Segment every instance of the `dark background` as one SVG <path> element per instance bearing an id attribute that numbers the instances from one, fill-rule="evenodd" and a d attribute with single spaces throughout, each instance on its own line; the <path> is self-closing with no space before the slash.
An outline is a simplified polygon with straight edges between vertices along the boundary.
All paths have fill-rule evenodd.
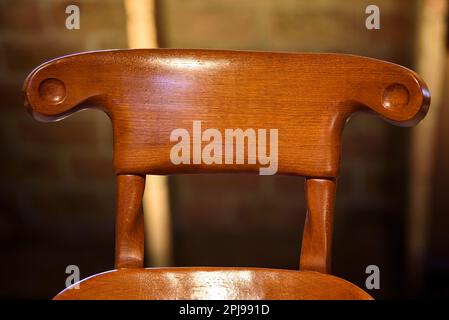
<path id="1" fill-rule="evenodd" d="M 113 268 L 115 207 L 115 182 L 112 164 L 112 131 L 108 116 L 97 111 L 84 111 L 57 123 L 38 123 L 31 118 L 23 106 L 21 87 L 26 75 L 35 67 L 52 58 L 81 51 L 127 47 L 126 14 L 122 0 L 102 0 L 62 1 L 0 0 L 0 194 L 0 298 L 50 298 L 64 288 L 66 266 L 73 264 L 80 266 L 82 278 Z M 449 175 L 449 113 L 445 97 L 438 119 L 438 135 L 432 198 L 428 219 L 429 237 L 425 251 L 422 278 L 408 277 L 407 240 L 408 199 L 411 129 L 394 127 L 371 115 L 355 115 L 345 129 L 334 229 L 333 273 L 364 288 L 366 266 L 376 264 L 381 269 L 381 290 L 368 292 L 379 299 L 449 297 L 449 204 L 447 186 Z M 381 29 L 368 31 L 365 27 L 367 1 L 318 0 L 314 1 L 279 0 L 275 1 L 243 0 L 158 0 L 155 5 L 159 47 L 212 48 L 286 51 L 345 52 L 378 58 L 414 68 L 416 59 L 417 1 L 401 0 L 376 0 L 381 10 Z M 173 261 L 176 266 L 255 266 L 298 269 L 302 230 L 306 209 L 302 178 L 282 176 L 220 175 L 188 175 L 169 177 L 173 244 Z M 78 4 L 81 11 L 81 30 L 65 29 L 65 7 L 70 4 Z"/>

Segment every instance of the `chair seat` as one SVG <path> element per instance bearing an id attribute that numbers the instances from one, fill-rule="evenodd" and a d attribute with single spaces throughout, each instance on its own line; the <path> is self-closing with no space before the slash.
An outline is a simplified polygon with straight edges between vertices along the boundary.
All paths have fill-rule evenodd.
<path id="1" fill-rule="evenodd" d="M 60 293 L 53 299 L 59 300 L 92 299 L 108 300 L 121 299 L 210 299 L 214 300 L 231 299 L 289 299 L 322 300 L 359 299 L 368 300 L 373 298 L 368 294 L 353 284 L 340 278 L 331 275 L 314 272 L 277 269 L 253 268 L 223 268 L 204 267 L 200 268 L 160 268 L 138 269 L 121 269 L 109 271 L 84 279 L 78 283 L 80 289 L 75 289 L 75 284 Z"/>

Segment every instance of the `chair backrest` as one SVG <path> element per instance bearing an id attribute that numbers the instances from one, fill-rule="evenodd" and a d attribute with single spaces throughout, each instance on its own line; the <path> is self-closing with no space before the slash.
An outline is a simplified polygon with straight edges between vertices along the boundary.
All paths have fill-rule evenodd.
<path id="1" fill-rule="evenodd" d="M 43 64 L 31 73 L 25 83 L 26 104 L 36 119 L 44 121 L 58 120 L 84 108 L 99 108 L 105 111 L 112 120 L 114 137 L 114 166 L 118 176 L 141 176 L 145 174 L 165 174 L 221 172 L 253 172 L 263 174 L 293 174 L 307 177 L 308 213 L 301 256 L 301 268 L 328 272 L 335 182 L 338 175 L 342 132 L 345 123 L 352 114 L 359 111 L 371 111 L 396 125 L 409 126 L 418 123 L 426 113 L 431 99 L 426 85 L 414 72 L 395 64 L 358 56 L 338 54 L 309 54 L 205 50 L 138 49 L 90 52 L 63 57 Z M 120 186 L 119 178 L 119 189 L 128 189 L 125 182 Z M 128 182 L 134 185 L 142 182 Z M 141 197 L 140 190 L 135 197 Z"/>

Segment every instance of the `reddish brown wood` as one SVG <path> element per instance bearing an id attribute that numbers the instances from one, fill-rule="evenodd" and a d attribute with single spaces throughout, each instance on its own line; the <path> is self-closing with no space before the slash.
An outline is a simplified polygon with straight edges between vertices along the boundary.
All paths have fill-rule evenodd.
<path id="1" fill-rule="evenodd" d="M 337 277 L 316 272 L 252 268 L 157 268 L 153 269 L 123 269 L 106 272 L 85 280 L 79 283 L 79 289 L 68 288 L 56 296 L 56 300 L 97 299 L 103 300 L 114 299 L 218 299 L 293 299 L 316 300 L 353 300 L 358 299 L 369 300 L 373 298 L 361 289 L 351 283 Z"/>
<path id="2" fill-rule="evenodd" d="M 164 269 L 151 271 L 140 269 L 129 274 L 119 268 L 143 266 L 143 235 L 141 203 L 145 174 L 172 174 L 206 172 L 259 172 L 260 164 L 249 164 L 247 158 L 244 164 L 173 164 L 170 160 L 170 151 L 174 143 L 170 138 L 171 131 L 181 128 L 192 132 L 193 120 L 201 121 L 203 129 L 215 128 L 223 134 L 226 129 L 278 129 L 278 173 L 306 176 L 308 210 L 301 253 L 300 269 L 330 272 L 331 235 L 334 201 L 340 158 L 341 134 L 347 120 L 354 112 L 365 111 L 372 112 L 397 125 L 408 126 L 416 124 L 426 115 L 430 101 L 430 95 L 424 82 L 412 71 L 394 64 L 359 56 L 336 54 L 313 54 L 196 50 L 141 49 L 92 52 L 63 57 L 44 64 L 33 71 L 25 81 L 24 88 L 27 108 L 38 121 L 55 121 L 84 108 L 99 108 L 108 114 L 112 121 L 114 136 L 114 165 L 118 178 L 118 193 L 116 259 L 117 272 L 88 279 L 89 295 L 76 296 L 93 298 L 92 293 L 102 297 L 115 297 L 132 284 L 143 290 L 136 298 L 160 297 L 141 287 L 154 281 L 162 286 L 170 284 L 164 277 L 179 276 L 176 270 Z M 318 290 L 332 290 L 345 296 L 332 277 L 321 274 L 319 279 L 309 273 L 273 271 L 266 273 L 260 271 L 248 272 L 256 280 L 247 284 L 264 292 L 264 297 L 282 297 L 282 289 L 289 286 L 289 280 L 279 280 L 276 287 L 267 276 L 287 275 L 296 286 L 288 296 L 292 298 L 309 297 L 320 297 Z M 217 281 L 229 281 L 229 287 L 240 292 L 238 278 L 242 273 L 216 270 Z M 181 280 L 187 284 L 176 297 L 192 297 L 196 290 L 210 292 L 214 285 L 195 286 L 195 281 Z M 182 273 L 182 279 L 194 279 L 202 269 L 189 269 Z M 113 281 L 116 289 L 104 284 L 102 279 Z M 142 281 L 124 281 L 135 276 Z M 109 289 L 93 289 L 97 284 Z M 63 294 L 59 297 L 75 298 L 70 294 Z M 313 285 L 314 281 L 323 281 L 321 286 Z M 267 150 L 274 147 L 268 141 Z M 164 297 L 175 297 L 169 293 Z"/>
<path id="3" fill-rule="evenodd" d="M 115 264 L 116 268 L 142 268 L 144 264 L 144 226 L 142 206 L 142 200 L 145 183 L 145 179 L 143 176 L 131 175 L 125 175 L 119 174 L 117 177 L 117 204 L 116 227 L 116 241 Z"/>
<path id="4" fill-rule="evenodd" d="M 338 173 L 342 129 L 349 116 L 357 111 L 373 111 L 390 121 L 400 125 L 413 125 L 425 115 L 429 102 L 429 94 L 422 80 L 412 71 L 394 64 L 363 57 L 337 54 L 309 54 L 190 50 L 140 49 L 84 53 L 65 57 L 44 64 L 31 73 L 25 84 L 27 104 L 35 117 L 41 120 L 53 120 L 62 118 L 82 108 L 102 108 L 112 119 L 114 134 L 114 162 L 117 173 L 128 174 L 175 174 L 191 172 L 243 171 L 258 172 L 259 165 L 202 164 L 172 165 L 169 156 L 173 144 L 169 139 L 171 131 L 177 128 L 185 128 L 192 132 L 192 120 L 201 120 L 204 128 L 215 128 L 222 132 L 227 128 L 279 129 L 279 173 L 316 177 L 336 177 Z"/>
<path id="5" fill-rule="evenodd" d="M 300 269 L 325 273 L 330 273 L 331 269 L 331 258 L 332 238 L 333 216 L 336 188 L 336 184 L 335 180 L 329 179 L 306 179 L 307 211 L 306 219 L 303 234 L 303 238 L 300 261 Z"/>

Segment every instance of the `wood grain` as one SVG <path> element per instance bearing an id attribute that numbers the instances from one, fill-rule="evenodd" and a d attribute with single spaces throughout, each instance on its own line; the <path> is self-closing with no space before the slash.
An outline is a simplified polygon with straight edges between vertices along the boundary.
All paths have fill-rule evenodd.
<path id="1" fill-rule="evenodd" d="M 82 283 L 86 290 L 62 292 L 57 298 L 187 298 L 206 297 L 209 293 L 229 288 L 228 298 L 368 298 L 367 294 L 340 279 L 324 274 L 330 272 L 333 214 L 337 179 L 340 163 L 341 138 L 345 123 L 355 112 L 371 112 L 396 125 L 409 126 L 417 124 L 426 114 L 430 103 L 430 94 L 425 84 L 416 73 L 399 65 L 364 57 L 339 54 L 253 52 L 213 50 L 138 49 L 91 52 L 62 57 L 43 64 L 30 73 L 24 84 L 25 104 L 35 119 L 42 121 L 56 121 L 85 108 L 102 109 L 112 120 L 114 140 L 114 165 L 117 176 L 118 198 L 116 236 L 116 271 L 95 276 Z M 228 129 L 278 130 L 277 173 L 305 176 L 308 208 L 301 253 L 300 271 L 241 269 L 143 269 L 143 229 L 141 203 L 145 174 L 167 174 L 233 172 L 259 172 L 260 163 L 249 163 L 250 156 L 241 164 L 231 157 L 231 164 L 195 162 L 191 153 L 186 164 L 174 164 L 169 157 L 174 143 L 169 138 L 174 129 L 184 129 L 192 134 L 195 121 L 201 122 L 202 130 L 215 129 L 223 134 Z M 181 289 L 156 292 L 152 288 L 170 288 L 179 283 Z M 188 141 L 189 147 L 202 146 L 202 139 L 196 142 Z M 267 137 L 267 150 L 274 150 L 274 146 Z M 229 144 L 235 149 L 239 142 L 233 141 Z M 244 274 L 251 280 L 242 280 Z"/>
<path id="2" fill-rule="evenodd" d="M 145 179 L 143 176 L 131 175 L 125 175 L 119 174 L 117 177 L 117 203 L 116 226 L 116 241 L 115 264 L 115 268 L 142 268 L 144 265 L 144 218 L 142 208 L 142 200 L 145 184 Z"/>
<path id="3" fill-rule="evenodd" d="M 306 179 L 307 209 L 306 219 L 304 228 L 300 261 L 300 270 L 306 270 L 327 273 L 331 273 L 331 258 L 332 238 L 333 216 L 336 191 L 336 181 L 329 179 Z"/>
<path id="4" fill-rule="evenodd" d="M 227 128 L 279 129 L 278 173 L 332 178 L 338 175 L 342 129 L 349 116 L 358 111 L 373 111 L 388 120 L 400 125 L 411 125 L 417 123 L 427 111 L 429 96 L 426 86 L 414 72 L 397 65 L 368 58 L 337 54 L 308 54 L 186 50 L 140 49 L 84 53 L 57 59 L 43 65 L 32 72 L 25 84 L 26 99 L 33 115 L 39 120 L 57 120 L 83 108 L 101 108 L 111 117 L 114 131 L 114 164 L 118 174 L 174 174 L 198 172 L 258 172 L 259 165 L 207 164 L 173 165 L 170 160 L 170 150 L 173 145 L 169 139 L 172 130 L 182 127 L 192 131 L 192 121 L 201 120 L 204 128 L 215 128 L 222 132 Z"/>
<path id="5" fill-rule="evenodd" d="M 351 283 L 337 277 L 316 272 L 302 272 L 290 270 L 283 270 L 255 268 L 155 268 L 153 269 L 123 269 L 106 272 L 85 280 L 79 283 L 79 289 L 68 288 L 55 297 L 56 300 L 96 299 L 101 300 L 117 299 L 124 300 L 130 299 L 137 300 L 163 300 L 167 299 L 198 300 L 211 299 L 215 300 L 242 299 L 254 300 L 259 299 L 272 299 L 285 300 L 290 299 L 313 300 L 369 300 L 373 298 L 361 289 Z"/>

